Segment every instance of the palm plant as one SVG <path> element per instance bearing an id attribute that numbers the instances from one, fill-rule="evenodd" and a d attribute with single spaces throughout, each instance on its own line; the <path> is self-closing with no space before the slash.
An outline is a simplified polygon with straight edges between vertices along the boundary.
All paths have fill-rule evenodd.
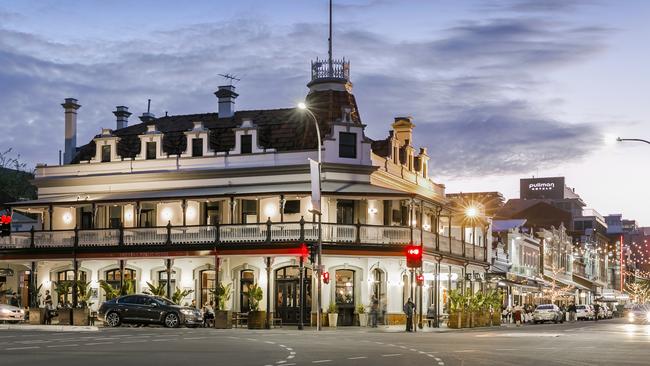
<path id="1" fill-rule="evenodd" d="M 146 282 L 148 289 L 142 292 L 145 294 L 156 296 L 165 297 L 166 295 L 166 284 L 164 283 L 160 283 L 157 285 L 155 285 L 149 282 Z"/>
<path id="2" fill-rule="evenodd" d="M 230 300 L 231 296 L 232 284 L 230 283 L 226 285 L 222 282 L 220 282 L 216 289 L 209 291 L 218 298 L 218 310 L 225 310 L 226 303 Z"/>
<path id="3" fill-rule="evenodd" d="M 116 298 L 120 296 L 120 289 L 115 288 L 110 284 L 104 280 L 100 280 L 99 282 L 101 287 L 105 294 L 107 300 L 111 300 Z"/>
<path id="4" fill-rule="evenodd" d="M 186 297 L 194 292 L 194 290 L 190 290 L 184 289 L 186 290 L 182 290 L 178 287 L 172 296 L 172 300 L 175 304 L 180 305 L 182 300 Z"/>
<path id="5" fill-rule="evenodd" d="M 77 289 L 77 297 L 80 308 L 88 308 L 94 304 L 89 302 L 92 296 L 92 290 L 91 283 L 82 281 L 75 281 L 74 287 L 75 285 Z"/>
<path id="6" fill-rule="evenodd" d="M 38 307 L 38 304 L 40 304 L 41 292 L 41 291 L 43 284 L 40 284 L 38 287 L 34 288 L 33 286 L 29 286 L 30 306 L 31 307 Z M 0 286 L 2 285 L 1 283 Z"/>
<path id="7" fill-rule="evenodd" d="M 67 307 L 69 305 L 68 300 L 68 295 L 73 285 L 73 283 L 74 282 L 65 280 L 66 281 L 55 281 L 54 284 L 55 290 L 58 295 L 62 300 L 61 302 L 62 302 L 63 307 Z"/>
<path id="8" fill-rule="evenodd" d="M 256 283 L 252 285 L 251 285 L 246 293 L 249 299 L 250 307 L 251 311 L 258 311 L 259 309 L 259 302 L 262 300 L 263 296 L 263 292 L 261 288 Z"/>

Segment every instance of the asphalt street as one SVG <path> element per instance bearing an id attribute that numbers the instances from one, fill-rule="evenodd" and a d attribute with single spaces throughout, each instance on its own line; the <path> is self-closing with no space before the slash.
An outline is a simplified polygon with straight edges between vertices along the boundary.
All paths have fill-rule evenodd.
<path id="1" fill-rule="evenodd" d="M 107 365 L 197 365 L 212 364 L 246 366 L 283 365 L 287 366 L 302 365 L 475 365 L 648 365 L 650 361 L 650 325 L 632 325 L 618 319 L 597 322 L 581 322 L 570 324 L 527 325 L 519 328 L 507 327 L 440 332 L 405 333 L 394 328 L 347 328 L 316 333 L 312 328 L 301 331 L 289 328 L 257 331 L 242 329 L 223 330 L 205 329 L 167 329 L 158 327 L 101 329 L 97 332 L 52 332 L 17 330 L 0 330 L 0 359 L 4 365 L 64 365 L 68 366 Z"/>

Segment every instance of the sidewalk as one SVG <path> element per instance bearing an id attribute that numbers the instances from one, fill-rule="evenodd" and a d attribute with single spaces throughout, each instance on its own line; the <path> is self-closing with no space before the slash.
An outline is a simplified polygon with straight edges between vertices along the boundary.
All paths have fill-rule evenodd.
<path id="1" fill-rule="evenodd" d="M 58 325 L 40 325 L 18 324 L 0 324 L 0 330 L 11 330 L 40 331 L 63 332 L 94 332 L 99 330 L 99 328 L 95 326 L 80 326 Z"/>

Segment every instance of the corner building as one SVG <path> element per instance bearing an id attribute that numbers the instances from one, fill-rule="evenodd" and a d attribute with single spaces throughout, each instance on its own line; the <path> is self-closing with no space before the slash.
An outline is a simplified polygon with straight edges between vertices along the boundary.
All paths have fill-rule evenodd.
<path id="1" fill-rule="evenodd" d="M 331 282 L 323 285 L 323 309 L 333 302 L 339 311 L 339 325 L 358 325 L 357 305 L 368 306 L 375 297 L 380 305 L 380 324 L 403 324 L 402 304 L 412 293 L 425 316 L 429 307 L 443 317 L 449 289 L 485 290 L 484 277 L 489 264 L 490 220 L 468 220 L 447 202 L 444 186 L 431 180 L 428 149 L 413 147 L 414 122 L 408 117 L 396 117 L 385 140 L 372 140 L 364 134 L 365 126 L 351 88 L 348 61 L 313 62 L 305 103 L 310 109 L 234 110 L 238 95 L 231 84 L 217 88 L 218 113 L 155 117 L 150 111 L 142 114 L 140 123 L 129 125 L 129 108 L 119 105 L 115 111 L 117 129 L 105 128 L 87 144 L 76 148 L 76 120 L 83 110 L 76 99 L 65 99 L 65 162 L 59 166 L 38 165 L 36 172 L 37 200 L 11 203 L 12 210 L 36 218 L 35 230 L 15 232 L 0 243 L 0 266 L 13 269 L 13 276 L 6 278 L 9 287 L 21 290 L 23 306 L 38 304 L 38 293 L 29 289 L 51 290 L 55 303 L 77 302 L 76 293 L 57 294 L 53 283 L 78 279 L 91 283 L 95 310 L 106 297 L 98 283 L 101 279 L 118 288 L 129 282 L 137 293 L 147 289 L 147 282 L 165 285 L 169 292 L 178 289 L 195 290 L 182 301 L 200 305 L 213 299 L 210 291 L 219 282 L 232 284 L 233 293 L 226 308 L 238 313 L 249 311 L 248 287 L 256 283 L 265 291 L 260 306 L 287 324 L 298 323 L 300 300 L 304 301 L 306 323 L 315 322 L 317 281 L 312 274 L 313 264 L 304 260 L 305 290 L 300 292 L 301 244 L 312 245 L 319 237 L 317 218 L 312 212 L 309 159 L 318 160 L 318 148 L 322 155 L 321 211 L 324 271 L 330 272 Z M 425 274 L 424 286 L 417 287 L 405 262 L 404 247 L 411 242 L 424 245 L 424 263 L 418 272 Z M 318 122 L 322 143 L 319 147 L 314 118 Z"/>

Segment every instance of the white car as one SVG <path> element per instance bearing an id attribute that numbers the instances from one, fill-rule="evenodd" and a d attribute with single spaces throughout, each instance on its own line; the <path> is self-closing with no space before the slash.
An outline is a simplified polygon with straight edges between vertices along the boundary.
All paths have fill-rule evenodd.
<path id="1" fill-rule="evenodd" d="M 577 320 L 592 320 L 594 317 L 594 312 L 591 306 L 589 305 L 576 305 L 576 316 Z"/>
<path id="2" fill-rule="evenodd" d="M 20 322 L 25 320 L 25 311 L 21 308 L 5 304 L 0 304 L 0 321 Z"/>
<path id="3" fill-rule="evenodd" d="M 553 304 L 541 304 L 543 305 L 538 305 L 533 314 L 534 323 L 542 323 L 547 321 L 551 321 L 555 323 L 564 323 L 564 314 L 557 305 Z"/>

